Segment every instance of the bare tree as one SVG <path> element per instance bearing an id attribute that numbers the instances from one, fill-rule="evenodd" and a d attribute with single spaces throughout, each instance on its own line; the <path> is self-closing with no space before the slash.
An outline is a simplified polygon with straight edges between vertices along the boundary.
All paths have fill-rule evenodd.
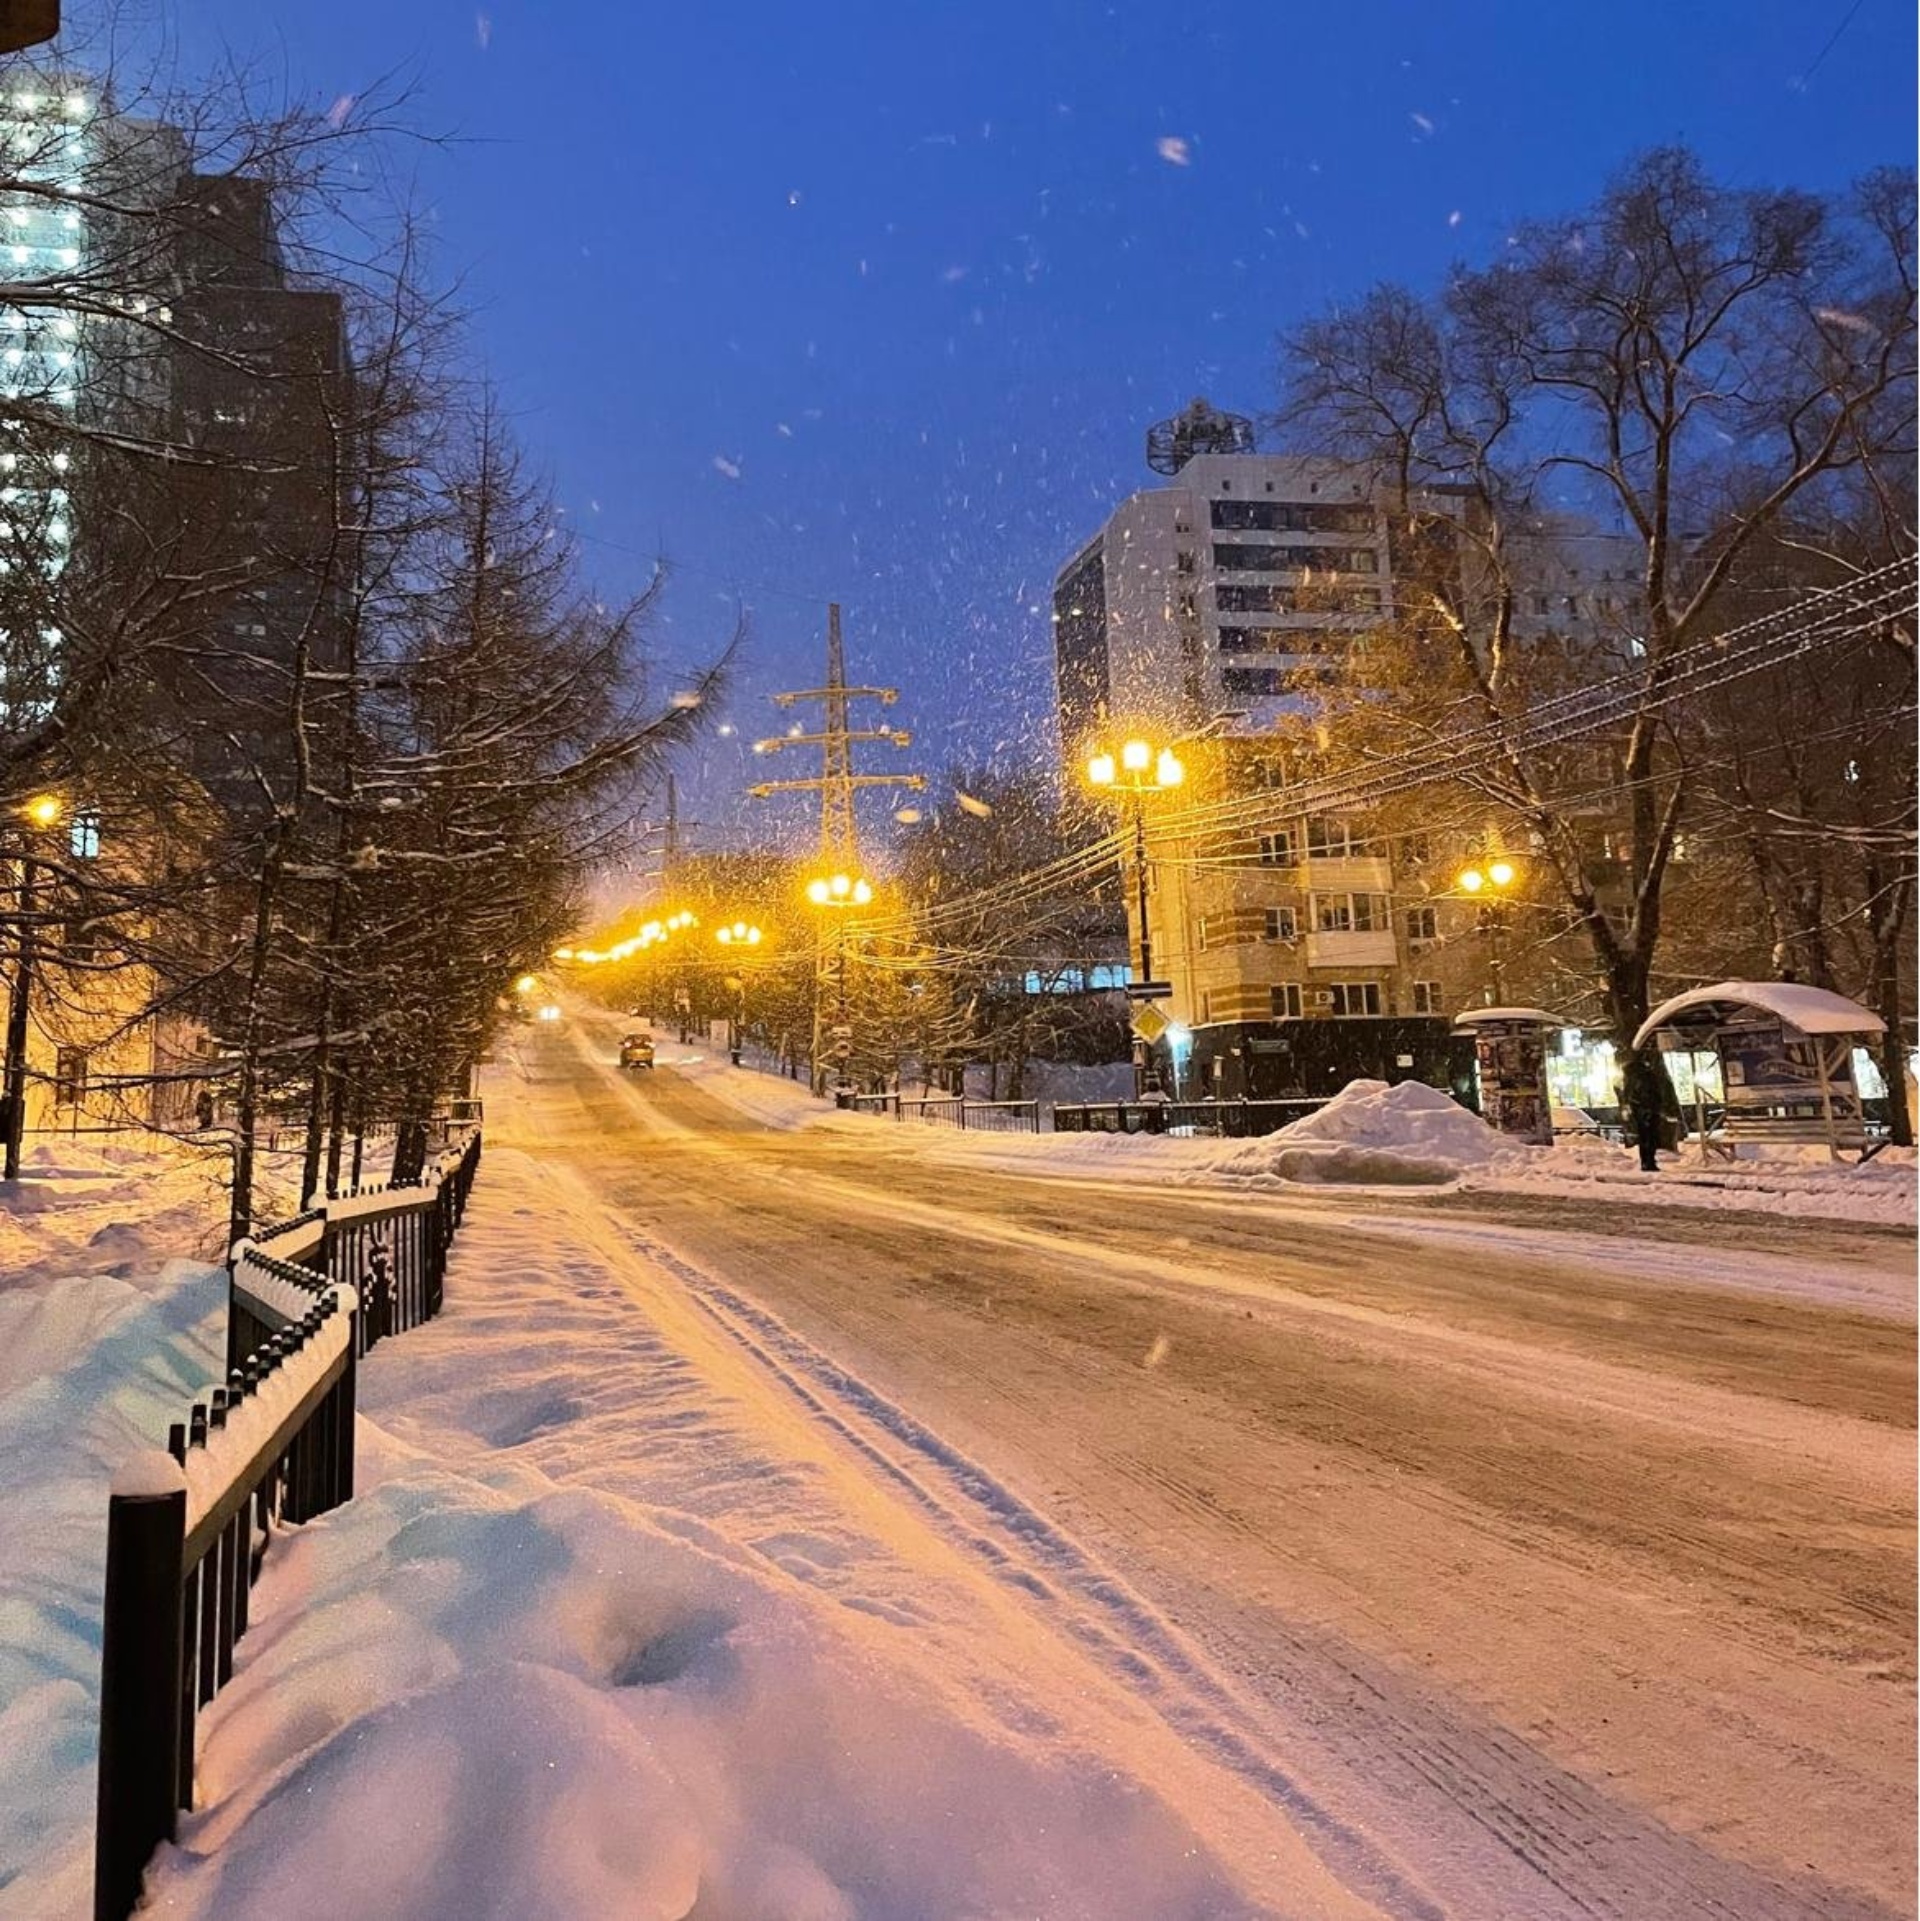
<path id="1" fill-rule="evenodd" d="M 1643 696 L 1614 739 L 1616 801 L 1605 833 L 1570 798 L 1565 760 L 1511 746 L 1494 750 L 1464 784 L 1499 817 L 1531 837 L 1592 954 L 1604 1018 L 1624 1047 L 1648 1012 L 1674 850 L 1694 796 L 1687 745 L 1664 700 L 1677 666 L 1726 625 L 1730 583 L 1759 541 L 1843 483 L 1870 490 L 1907 455 L 1914 377 L 1911 189 L 1878 174 L 1845 199 L 1721 187 L 1684 150 L 1643 155 L 1584 213 L 1522 229 L 1493 268 L 1459 272 L 1437 298 L 1388 287 L 1298 329 L 1281 344 L 1282 427 L 1316 448 L 1369 462 L 1398 509 L 1399 570 L 1419 583 L 1390 639 L 1353 663 L 1328 702 L 1368 752 L 1366 707 L 1395 648 L 1408 667 L 1399 733 L 1443 742 L 1464 725 L 1521 721 L 1550 695 L 1603 674 L 1630 676 Z M 1616 637 L 1572 647 L 1518 640 L 1529 534 L 1550 511 L 1571 509 L 1620 528 L 1638 555 L 1635 591 L 1622 607 Z M 1626 1094 L 1648 1137 L 1661 1079 L 1649 1056 L 1629 1056 Z"/>

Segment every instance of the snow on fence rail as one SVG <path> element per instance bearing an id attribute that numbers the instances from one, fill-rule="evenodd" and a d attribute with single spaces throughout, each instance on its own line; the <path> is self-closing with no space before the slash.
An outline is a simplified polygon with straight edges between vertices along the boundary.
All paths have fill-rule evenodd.
<path id="1" fill-rule="evenodd" d="M 236 1244 L 230 1263 L 228 1376 L 169 1433 L 168 1448 L 135 1455 L 116 1476 L 110 1495 L 104 1604 L 94 1902 L 95 1921 L 125 1921 L 135 1907 L 147 1861 L 160 1840 L 174 1838 L 178 1809 L 192 1805 L 196 1714 L 232 1675 L 234 1646 L 248 1624 L 248 1600 L 277 1524 L 305 1521 L 351 1498 L 354 1478 L 354 1415 L 358 1360 L 382 1337 L 429 1320 L 441 1307 L 447 1251 L 464 1214 L 482 1148 L 477 1127 L 418 1184 L 335 1199 Z"/>
<path id="2" fill-rule="evenodd" d="M 394 1187 L 383 1186 L 331 1200 L 236 1245 L 231 1261 L 228 1365 L 289 1318 L 287 1288 L 314 1290 L 327 1281 L 353 1286 L 365 1305 L 358 1332 L 361 1354 L 368 1351 L 385 1335 L 404 1331 L 436 1315 L 441 1305 L 446 1254 L 464 1212 L 481 1151 L 481 1136 L 476 1128 L 459 1148 L 449 1150 L 419 1183 Z M 290 1282 L 275 1270 L 288 1269 L 300 1277 Z"/>
<path id="3" fill-rule="evenodd" d="M 914 1120 L 966 1130 L 1039 1133 L 1041 1129 L 1039 1101 L 971 1101 L 959 1095 L 908 1097 L 895 1093 L 851 1096 L 846 1104 L 854 1111 L 876 1114 L 890 1114 L 897 1120 Z"/>

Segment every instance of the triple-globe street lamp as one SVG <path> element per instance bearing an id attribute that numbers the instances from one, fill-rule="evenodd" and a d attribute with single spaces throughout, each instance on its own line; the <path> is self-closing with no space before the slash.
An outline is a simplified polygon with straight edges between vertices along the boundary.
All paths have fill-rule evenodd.
<path id="1" fill-rule="evenodd" d="M 1132 852 L 1139 924 L 1139 980 L 1144 984 L 1153 981 L 1152 941 L 1148 917 L 1149 869 L 1145 819 L 1148 798 L 1178 788 L 1185 782 L 1185 768 L 1173 749 L 1136 736 L 1125 740 L 1116 750 L 1100 748 L 1087 759 L 1086 774 L 1090 786 L 1121 801 L 1130 811 L 1133 831 Z M 1134 1043 L 1136 1094 L 1146 1088 L 1146 1042 L 1137 1035 Z"/>

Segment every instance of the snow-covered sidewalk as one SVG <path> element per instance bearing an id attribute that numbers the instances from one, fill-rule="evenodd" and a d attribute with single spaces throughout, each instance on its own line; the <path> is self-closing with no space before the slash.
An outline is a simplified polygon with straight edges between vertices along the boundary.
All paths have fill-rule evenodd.
<path id="1" fill-rule="evenodd" d="M 1694 1151 L 1664 1155 L 1660 1174 L 1643 1174 L 1632 1150 L 1595 1139 L 1566 1139 L 1549 1148 L 1528 1148 L 1505 1141 L 1446 1095 L 1419 1083 L 1354 1082 L 1324 1109 L 1269 1136 L 1246 1140 L 1098 1133 L 1025 1134 L 973 1132 L 834 1111 L 793 1082 L 742 1068 L 698 1047 L 661 1046 L 660 1062 L 769 1126 L 895 1130 L 925 1152 L 1015 1172 L 1079 1174 L 1184 1186 L 1222 1185 L 1245 1191 L 1278 1191 L 1317 1187 L 1428 1188 L 1577 1200 L 1608 1199 L 1644 1206 L 1759 1214 L 1911 1228 L 1916 1224 L 1916 1168 L 1913 1150 L 1888 1149 L 1864 1165 L 1834 1164 L 1821 1148 L 1743 1149 L 1739 1160 L 1702 1165 Z"/>
<path id="2" fill-rule="evenodd" d="M 383 1348 L 362 1374 L 361 1495 L 281 1544 L 268 1563 L 234 1681 L 203 1719 L 202 1807 L 152 1878 L 158 1912 L 183 1916 L 580 1917 L 851 1917 L 1360 1915 L 1374 1911 L 1341 1887 L 1259 1785 L 1168 1725 L 1168 1698 L 1230 1745 L 1231 1702 L 1214 1700 L 1174 1634 L 945 1443 L 836 1375 L 832 1391 L 900 1451 L 880 1460 L 861 1426 L 827 1409 L 803 1342 L 608 1219 L 571 1176 L 492 1145 L 438 1321 Z"/>

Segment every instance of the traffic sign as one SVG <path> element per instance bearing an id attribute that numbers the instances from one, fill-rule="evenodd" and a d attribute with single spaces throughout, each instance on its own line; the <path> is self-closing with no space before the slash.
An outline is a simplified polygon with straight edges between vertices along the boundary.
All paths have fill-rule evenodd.
<path id="1" fill-rule="evenodd" d="M 1132 1015 L 1131 1024 L 1134 1033 L 1150 1044 L 1162 1037 L 1171 1024 L 1170 1019 L 1155 1006 L 1149 1003 L 1140 1006 Z"/>
<path id="2" fill-rule="evenodd" d="M 1123 989 L 1129 1000 L 1148 1001 L 1171 998 L 1173 991 L 1171 983 L 1164 980 L 1148 980 L 1127 983 Z"/>

